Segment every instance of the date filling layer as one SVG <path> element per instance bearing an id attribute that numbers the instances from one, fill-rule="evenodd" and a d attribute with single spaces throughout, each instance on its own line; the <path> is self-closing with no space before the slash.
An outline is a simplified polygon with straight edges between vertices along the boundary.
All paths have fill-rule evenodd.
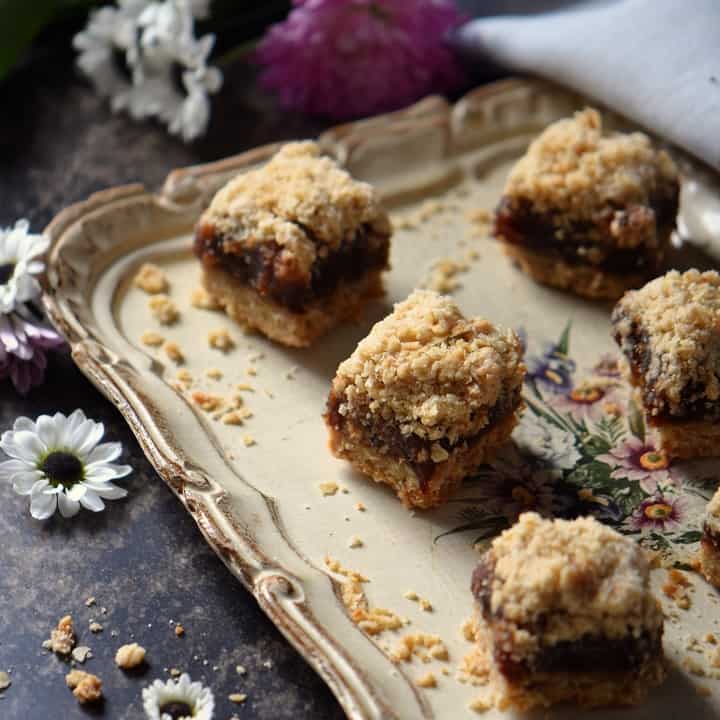
<path id="1" fill-rule="evenodd" d="M 615 274 L 644 274 L 655 270 L 661 258 L 662 248 L 657 244 L 626 248 L 620 248 L 597 242 L 594 238 L 611 235 L 611 224 L 616 224 L 616 233 L 654 233 L 655 237 L 664 240 L 674 227 L 678 206 L 676 196 L 660 196 L 650 208 L 638 205 L 621 208 L 609 208 L 592 221 L 573 221 L 568 228 L 562 231 L 552 212 L 538 213 L 533 210 L 530 201 L 523 198 L 517 199 L 506 196 L 501 199 L 495 215 L 495 234 L 505 242 L 545 254 L 572 265 L 584 265 Z"/>
<path id="2" fill-rule="evenodd" d="M 273 241 L 264 242 L 244 249 L 240 252 L 226 252 L 224 248 L 225 240 L 232 241 L 233 237 L 226 237 L 218 233 L 209 222 L 198 227 L 194 243 L 194 252 L 207 269 L 217 268 L 226 272 L 239 283 L 252 288 L 263 296 L 267 296 L 292 312 L 302 314 L 313 301 L 329 296 L 341 283 L 357 281 L 369 272 L 385 269 L 388 265 L 389 237 L 374 232 L 366 225 L 361 226 L 350 240 L 343 241 L 338 248 L 317 259 L 312 267 L 310 278 L 295 271 L 283 259 L 281 246 Z M 303 230 L 312 240 L 312 233 L 304 226 Z"/>
<path id="3" fill-rule="evenodd" d="M 645 630 L 637 636 L 631 633 L 619 638 L 587 634 L 570 641 L 562 641 L 542 648 L 530 657 L 518 658 L 513 652 L 512 639 L 501 609 L 494 613 L 491 609 L 491 591 L 495 564 L 483 558 L 474 571 L 472 579 L 472 592 L 479 604 L 485 621 L 493 633 L 493 659 L 500 673 L 510 681 L 522 681 L 537 673 L 625 673 L 637 671 L 662 652 L 662 628 L 652 631 Z M 543 624 L 541 620 L 533 626 L 521 628 L 542 640 Z"/>

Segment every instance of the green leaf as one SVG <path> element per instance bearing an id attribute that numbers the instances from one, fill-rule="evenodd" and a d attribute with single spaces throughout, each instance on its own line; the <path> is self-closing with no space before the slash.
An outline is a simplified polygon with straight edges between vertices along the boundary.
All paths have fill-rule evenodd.
<path id="1" fill-rule="evenodd" d="M 671 541 L 676 544 L 690 544 L 699 542 L 702 536 L 702 532 L 695 530 L 688 530 L 680 535 L 671 537 Z"/>
<path id="2" fill-rule="evenodd" d="M 605 464 L 594 460 L 591 462 L 579 465 L 565 477 L 567 482 L 579 488 L 590 488 L 603 491 L 607 494 L 612 495 L 618 488 L 618 481 L 610 477 L 611 468 Z"/>
<path id="3" fill-rule="evenodd" d="M 590 435 L 584 442 L 584 449 L 590 457 L 594 458 L 595 457 L 602 454 L 606 454 L 612 446 L 606 439 L 599 435 Z"/>
<path id="4" fill-rule="evenodd" d="M 642 489 L 637 481 L 629 481 L 615 481 L 622 483 L 622 492 L 615 492 L 614 499 L 620 508 L 625 517 L 630 516 L 637 507 L 646 499 L 647 495 Z"/>
<path id="5" fill-rule="evenodd" d="M 569 352 L 570 342 L 570 334 L 573 321 L 569 320 L 566 325 L 562 333 L 557 345 L 557 351 L 563 355 L 567 356 Z"/>
<path id="6" fill-rule="evenodd" d="M 643 411 L 638 406 L 634 399 L 631 398 L 629 410 L 629 424 L 630 430 L 634 436 L 638 438 L 641 442 L 645 442 L 646 433 L 645 432 L 645 425 Z"/>

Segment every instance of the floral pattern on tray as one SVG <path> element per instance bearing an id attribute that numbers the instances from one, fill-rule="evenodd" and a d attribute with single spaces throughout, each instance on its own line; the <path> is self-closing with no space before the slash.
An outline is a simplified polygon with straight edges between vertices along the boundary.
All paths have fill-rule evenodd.
<path id="1" fill-rule="evenodd" d="M 463 506 L 456 514 L 457 526 L 437 536 L 436 541 L 448 535 L 466 531 L 474 543 L 483 543 L 514 522 L 519 514 L 530 509 L 546 516 L 572 518 L 581 515 L 592 515 L 623 533 L 634 536 L 645 547 L 659 553 L 666 564 L 686 567 L 697 549 L 705 506 L 718 484 L 709 461 L 671 462 L 656 445 L 642 413 L 620 373 L 618 359 L 608 354 L 600 356 L 592 367 L 584 368 L 576 362 L 571 353 L 571 326 L 569 322 L 556 342 L 547 344 L 538 354 L 528 353 L 524 398 L 527 407 L 510 445 L 503 449 L 495 460 L 464 483 L 463 497 L 452 498 L 451 504 Z"/>

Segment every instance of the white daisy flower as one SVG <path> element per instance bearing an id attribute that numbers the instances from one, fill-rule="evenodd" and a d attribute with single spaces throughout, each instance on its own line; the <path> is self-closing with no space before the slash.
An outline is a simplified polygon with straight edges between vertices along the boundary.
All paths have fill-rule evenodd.
<path id="1" fill-rule="evenodd" d="M 179 720 L 183 718 L 190 720 L 211 720 L 214 709 L 214 698 L 210 689 L 197 682 L 191 682 L 189 675 L 183 673 L 177 681 L 170 679 L 164 683 L 157 679 L 142 692 L 144 712 L 148 720 Z"/>
<path id="2" fill-rule="evenodd" d="M 194 18 L 208 16 L 209 0 L 165 0 L 161 3 L 144 0 L 121 0 L 117 7 L 105 7 L 92 13 L 87 28 L 74 37 L 74 45 L 80 52 L 76 64 L 90 78 L 99 94 L 109 97 L 113 111 L 125 110 L 135 119 L 156 117 L 168 126 L 170 133 L 180 135 L 186 143 L 205 132 L 210 113 L 209 94 L 217 92 L 222 84 L 222 75 L 217 68 L 207 66 L 207 60 L 215 39 L 211 34 L 199 39 L 195 38 Z"/>
<path id="3" fill-rule="evenodd" d="M 27 220 L 21 219 L 11 228 L 0 228 L 0 314 L 6 314 L 11 312 L 22 303 L 32 300 L 38 295 L 40 287 L 36 278 L 44 269 L 44 263 L 38 258 L 49 248 L 49 239 L 43 235 L 36 235 L 28 232 L 29 224 Z"/>
<path id="4" fill-rule="evenodd" d="M 572 434 L 548 423 L 542 423 L 530 415 L 527 420 L 523 421 L 516 430 L 514 436 L 517 442 L 533 455 L 540 458 L 556 468 L 565 470 L 573 468 L 581 458 L 580 454 L 575 445 L 575 440 Z"/>
<path id="5" fill-rule="evenodd" d="M 21 495 L 29 495 L 31 516 L 39 520 L 46 520 L 58 509 L 63 517 L 69 518 L 77 514 L 81 506 L 93 512 L 102 511 L 105 506 L 103 500 L 115 500 L 126 496 L 128 491 L 115 485 L 111 481 L 127 476 L 132 470 L 131 466 L 114 464 L 123 449 L 120 443 L 99 443 L 104 433 L 104 425 L 87 418 L 82 410 L 77 409 L 68 417 L 58 412 L 54 416 L 42 415 L 34 422 L 26 417 L 17 418 L 11 431 L 4 432 L 0 438 L 0 447 L 11 459 L 0 463 L 0 481 L 5 480 L 11 483 L 14 491 Z"/>

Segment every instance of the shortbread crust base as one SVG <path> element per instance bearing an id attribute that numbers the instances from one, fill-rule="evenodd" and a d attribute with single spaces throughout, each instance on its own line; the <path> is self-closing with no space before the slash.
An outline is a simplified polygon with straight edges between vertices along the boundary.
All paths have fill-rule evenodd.
<path id="1" fill-rule="evenodd" d="M 211 297 L 234 320 L 248 329 L 258 330 L 271 339 L 290 347 L 308 347 L 319 337 L 344 320 L 357 317 L 367 301 L 383 295 L 382 270 L 372 270 L 355 282 L 343 283 L 330 295 L 314 301 L 301 313 L 292 312 L 275 301 L 262 296 L 253 289 L 239 283 L 229 274 L 220 268 L 202 268 L 202 285 Z"/>
<path id="2" fill-rule="evenodd" d="M 597 300 L 618 300 L 627 290 L 636 288 L 644 284 L 648 278 L 645 274 L 616 274 L 604 272 L 594 267 L 567 263 L 560 259 L 522 247 L 501 241 L 502 249 L 506 255 L 519 265 L 522 271 L 539 283 L 570 292 L 582 297 Z"/>
<path id="3" fill-rule="evenodd" d="M 436 464 L 432 475 L 422 487 L 415 471 L 407 461 L 383 453 L 365 443 L 360 433 L 353 428 L 351 422 L 346 422 L 341 430 L 336 430 L 328 424 L 330 450 L 336 457 L 350 461 L 356 469 L 372 478 L 375 482 L 388 484 L 406 507 L 426 509 L 443 504 L 464 479 L 476 471 L 479 466 L 489 461 L 509 438 L 518 420 L 519 409 L 515 410 L 483 433 L 481 437 L 469 444 L 456 447 L 451 451 L 447 460 Z"/>
<path id="4" fill-rule="evenodd" d="M 679 459 L 689 459 L 703 457 L 713 457 L 720 456 L 720 423 L 707 422 L 699 420 L 685 422 L 677 421 L 654 426 L 654 430 L 659 442 L 660 447 L 670 458 Z"/>

